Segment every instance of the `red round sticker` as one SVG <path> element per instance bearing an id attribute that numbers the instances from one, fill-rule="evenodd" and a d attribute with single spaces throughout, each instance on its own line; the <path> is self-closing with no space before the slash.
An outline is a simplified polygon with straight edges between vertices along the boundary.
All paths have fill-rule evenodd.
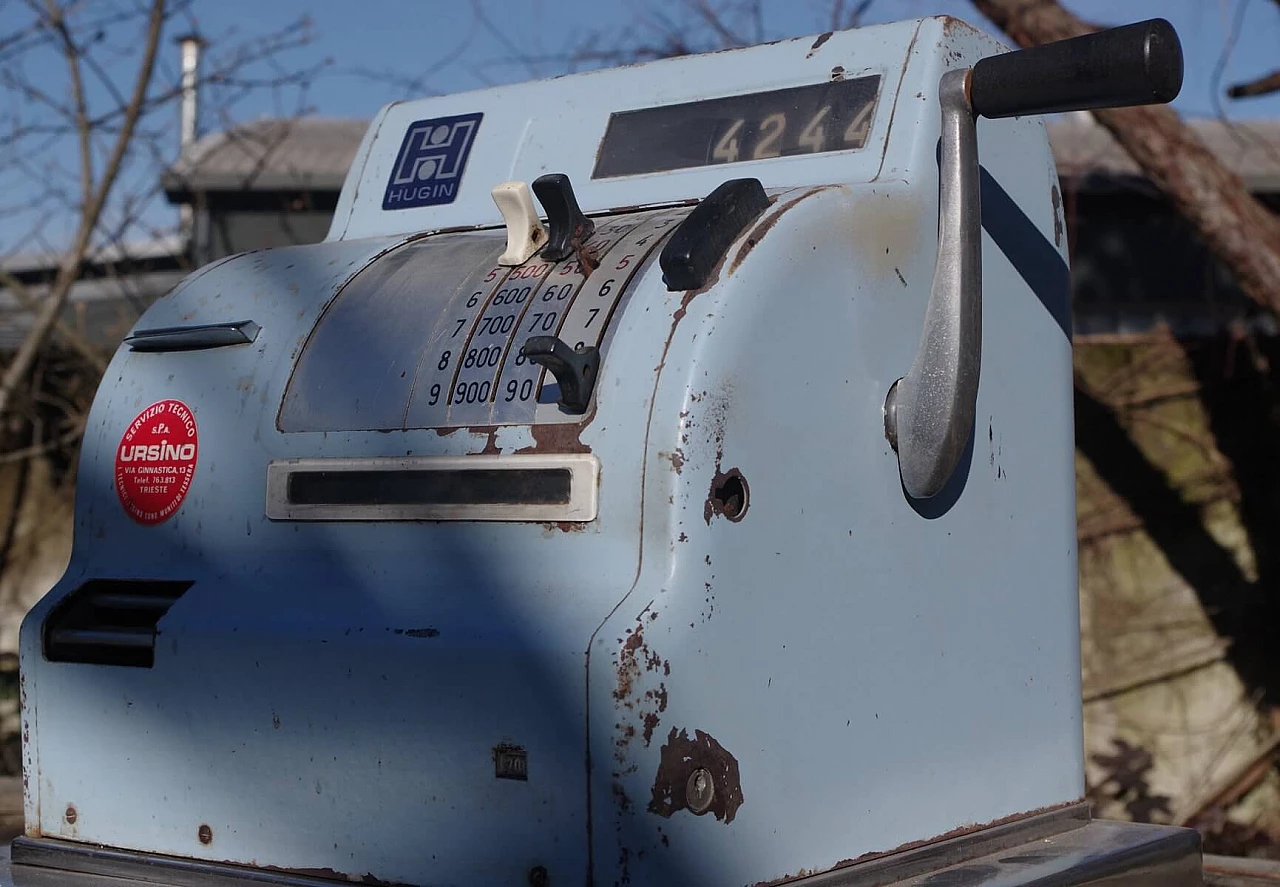
<path id="1" fill-rule="evenodd" d="M 155 525 L 169 519 L 180 507 L 190 488 L 196 466 L 198 450 L 197 428 L 191 410 L 181 401 L 169 399 L 157 402 L 147 407 L 131 422 L 122 437 L 117 453 L 115 467 L 115 487 L 122 505 L 132 519 L 144 525 Z"/>

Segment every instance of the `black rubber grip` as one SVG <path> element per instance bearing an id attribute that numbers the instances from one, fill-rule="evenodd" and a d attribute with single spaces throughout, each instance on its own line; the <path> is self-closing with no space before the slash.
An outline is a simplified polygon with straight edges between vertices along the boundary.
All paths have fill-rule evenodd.
<path id="1" fill-rule="evenodd" d="M 1166 103 L 1178 96 L 1183 80 L 1183 56 L 1180 41 L 1173 27 L 1165 19 L 1156 19 L 982 59 L 973 68 L 970 90 L 971 104 L 976 115 L 992 118 L 1053 113 L 1097 108 Z"/>

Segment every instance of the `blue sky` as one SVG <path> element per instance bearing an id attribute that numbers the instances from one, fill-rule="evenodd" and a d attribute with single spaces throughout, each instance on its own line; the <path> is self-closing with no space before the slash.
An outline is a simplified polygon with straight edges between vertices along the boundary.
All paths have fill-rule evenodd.
<path id="1" fill-rule="evenodd" d="M 323 71 L 302 94 L 294 89 L 249 92 L 232 107 L 233 120 L 295 112 L 301 106 L 320 115 L 367 118 L 386 102 L 419 94 L 444 93 L 564 73 L 568 51 L 594 38 L 603 47 L 655 39 L 662 20 L 678 20 L 683 0 L 477 0 L 454 0 L 195 0 L 192 24 L 214 42 L 211 51 L 287 26 L 305 15 L 312 21 L 313 40 L 279 59 L 285 69 L 296 70 L 324 63 Z M 1161 15 L 1172 21 L 1182 38 L 1187 61 L 1186 85 L 1175 106 L 1186 116 L 1227 116 L 1233 119 L 1280 118 L 1280 95 L 1243 101 L 1213 100 L 1226 86 L 1280 68 L 1280 3 L 1275 0 L 1065 0 L 1068 7 L 1088 20 L 1115 25 Z M 70 213 L 55 210 L 42 216 L 39 242 L 30 237 L 36 223 L 30 213 L 5 213 L 3 199 L 24 195 L 30 176 L 6 175 L 0 166 L 0 255 L 64 241 Z M 766 39 L 817 33 L 827 30 L 832 0 L 764 0 L 763 32 Z M 873 22 L 947 13 L 991 29 L 968 0 L 873 0 L 867 20 Z M 65 90 L 65 75 L 56 57 L 31 60 L 26 72 L 53 90 Z M 39 162 L 68 172 L 76 169 L 73 144 L 49 145 Z M 176 211 L 154 197 L 145 217 L 154 230 L 176 225 Z M 137 162 L 126 177 L 131 190 L 156 178 L 156 158 Z M 21 7 L 0 0 L 0 35 L 11 29 Z M 177 47 L 166 40 L 162 80 L 176 77 Z M 123 75 L 131 61 L 127 46 L 115 63 Z M 203 122 L 206 130 L 221 125 L 210 113 Z M 403 81 L 416 79 L 422 84 L 407 88 Z"/>
<path id="2" fill-rule="evenodd" d="M 396 72 L 413 77 L 431 69 L 464 43 L 467 50 L 432 76 L 434 92 L 448 92 L 560 73 L 564 67 L 548 60 L 534 72 L 517 55 L 555 57 L 591 34 L 651 34 L 654 20 L 678 4 L 637 0 L 487 0 L 481 6 L 502 37 L 473 22 L 472 4 L 465 2 L 378 0 L 317 2 L 313 0 L 214 0 L 199 3 L 197 15 L 202 29 L 215 36 L 246 21 L 263 30 L 285 24 L 305 14 L 313 20 L 318 38 L 302 55 L 334 62 L 310 96 L 319 113 L 343 116 L 371 116 L 384 101 L 398 97 L 393 86 L 353 74 L 359 69 Z M 1187 58 L 1187 85 L 1176 106 L 1185 114 L 1215 115 L 1210 96 L 1215 71 L 1240 8 L 1244 7 L 1235 47 L 1222 74 L 1223 86 L 1280 68 L 1280 5 L 1273 0 L 1066 0 L 1066 5 L 1085 19 L 1111 25 L 1160 16 L 1170 19 L 1182 38 Z M 827 29 L 828 0 L 765 0 L 765 29 L 769 38 L 817 33 Z M 873 0 L 869 21 L 885 21 L 947 12 L 991 30 L 969 0 Z M 1230 117 L 1280 117 L 1280 95 L 1267 98 L 1223 103 Z M 263 113 L 271 110 L 264 97 Z"/>

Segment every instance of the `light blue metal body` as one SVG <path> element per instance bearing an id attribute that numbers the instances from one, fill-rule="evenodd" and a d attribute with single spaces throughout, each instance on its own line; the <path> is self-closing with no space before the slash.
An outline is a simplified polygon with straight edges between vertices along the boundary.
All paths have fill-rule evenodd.
<path id="1" fill-rule="evenodd" d="M 66 576 L 24 622 L 22 639 L 27 833 L 179 856 L 417 884 L 522 884 L 537 865 L 557 884 L 751 884 L 814 871 L 970 826 L 1077 800 L 1083 794 L 1068 297 L 1057 179 L 1039 120 L 980 121 L 984 182 L 984 335 L 976 439 L 951 488 L 931 506 L 907 501 L 882 423 L 885 392 L 912 362 L 937 248 L 938 77 L 1000 49 L 994 41 L 951 19 L 932 19 L 390 106 L 374 122 L 349 176 L 327 243 L 241 255 L 200 270 L 146 313 L 140 328 L 253 319 L 262 329 L 251 345 L 178 353 L 117 352 L 90 414 L 79 475 L 75 550 Z M 583 423 L 281 432 L 281 406 L 296 363 L 329 303 L 358 271 L 423 231 L 499 225 L 490 187 L 564 171 L 596 223 L 703 196 L 728 177 L 759 177 L 775 202 L 735 244 L 705 292 L 667 292 L 650 251 L 612 318 L 593 407 Z M 288 458 L 508 454 L 589 450 L 600 462 L 599 516 L 592 522 L 273 522 L 263 513 L 267 463 Z M 836 70 L 885 77 L 869 140 L 861 150 L 598 181 L 589 175 L 609 111 L 826 81 Z M 151 669 L 45 662 L 39 628 L 58 601 L 90 577 L 195 580 L 162 620 Z M 112 485 L 116 450 L 128 422 L 150 402 L 179 398 L 196 414 L 201 450 L 189 498 L 169 522 L 142 527 L 124 513 Z M 384 212 L 381 192 L 410 121 L 481 111 L 485 116 L 454 204 Z M 725 817 L 667 808 L 661 754 L 702 732 L 736 761 L 741 802 Z M 708 502 L 714 479 L 736 468 L 749 484 L 749 506 L 732 522 Z M 496 746 L 526 750 L 528 781 L 494 778 Z M 359 351 L 337 375 L 375 390 L 385 370 Z M 371 315 L 361 336 L 392 335 L 396 325 Z"/>

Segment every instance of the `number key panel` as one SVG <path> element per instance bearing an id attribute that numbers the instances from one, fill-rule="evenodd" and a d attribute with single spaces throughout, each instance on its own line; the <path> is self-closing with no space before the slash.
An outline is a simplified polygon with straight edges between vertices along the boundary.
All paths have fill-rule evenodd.
<path id="1" fill-rule="evenodd" d="M 486 232 L 435 236 L 395 250 L 364 269 L 339 294 L 313 330 L 287 388 L 278 421 L 282 431 L 384 430 L 581 421 L 557 408 L 558 387 L 544 369 L 520 357 L 520 346 L 533 335 L 558 335 L 569 344 L 600 345 L 636 271 L 689 209 L 683 208 L 601 220 L 585 247 L 597 264 L 585 276 L 577 255 L 555 264 L 536 256 L 517 268 L 496 264 L 506 238 Z"/>
<path id="2" fill-rule="evenodd" d="M 520 353 L 520 347 L 529 337 L 537 335 L 561 335 L 567 316 L 580 301 L 580 292 L 589 279 L 576 256 L 560 262 L 537 294 L 522 319 L 504 359 L 495 396 L 494 418 L 497 424 L 532 422 L 535 417 L 538 389 L 544 374 L 542 367 L 526 360 Z M 603 263 L 621 239 L 641 224 L 641 220 L 631 219 L 600 225 L 588 243 L 597 262 Z"/>
<path id="3" fill-rule="evenodd" d="M 514 269 L 498 265 L 496 261 L 502 247 L 490 254 L 490 263 L 481 267 L 465 280 L 441 315 L 441 320 L 423 352 L 411 393 L 397 427 L 410 428 L 441 427 L 448 425 L 448 412 L 453 393 L 453 382 L 465 362 L 467 348 L 479 319 L 495 295 L 507 285 L 507 281 Z"/>
<path id="4" fill-rule="evenodd" d="M 566 313 L 558 334 L 570 346 L 586 345 L 599 347 L 613 315 L 618 311 L 629 291 L 629 284 L 638 269 L 665 238 L 688 213 L 688 207 L 654 214 L 626 233 L 613 248 L 600 257 L 600 265 L 594 270 Z M 539 372 L 537 403 L 534 420 L 539 423 L 573 421 L 578 417 L 562 412 L 556 403 L 559 397 L 559 387 L 551 374 Z"/>
<path id="5" fill-rule="evenodd" d="M 494 381 L 506 350 L 513 339 L 528 306 L 533 302 L 542 283 L 555 266 L 550 262 L 535 259 L 524 265 L 513 269 L 492 296 L 472 329 L 470 337 L 461 351 L 458 371 L 450 388 L 447 422 L 450 426 L 490 425 L 493 409 Z"/>
<path id="6" fill-rule="evenodd" d="M 510 400 L 504 396 L 505 383 L 499 385 L 503 367 L 510 361 L 525 362 L 519 356 L 520 346 L 529 336 L 555 334 L 565 311 L 585 279 L 575 257 L 555 264 L 533 257 L 521 267 L 513 269 L 502 286 L 496 291 L 474 329 L 471 340 L 467 344 L 459 371 L 450 391 L 448 425 L 510 424 L 531 421 L 533 417 L 533 385 L 528 386 L 529 398 L 520 398 L 524 380 L 518 383 Z M 617 233 L 599 232 L 588 241 L 594 252 L 606 253 L 617 240 Z"/>

